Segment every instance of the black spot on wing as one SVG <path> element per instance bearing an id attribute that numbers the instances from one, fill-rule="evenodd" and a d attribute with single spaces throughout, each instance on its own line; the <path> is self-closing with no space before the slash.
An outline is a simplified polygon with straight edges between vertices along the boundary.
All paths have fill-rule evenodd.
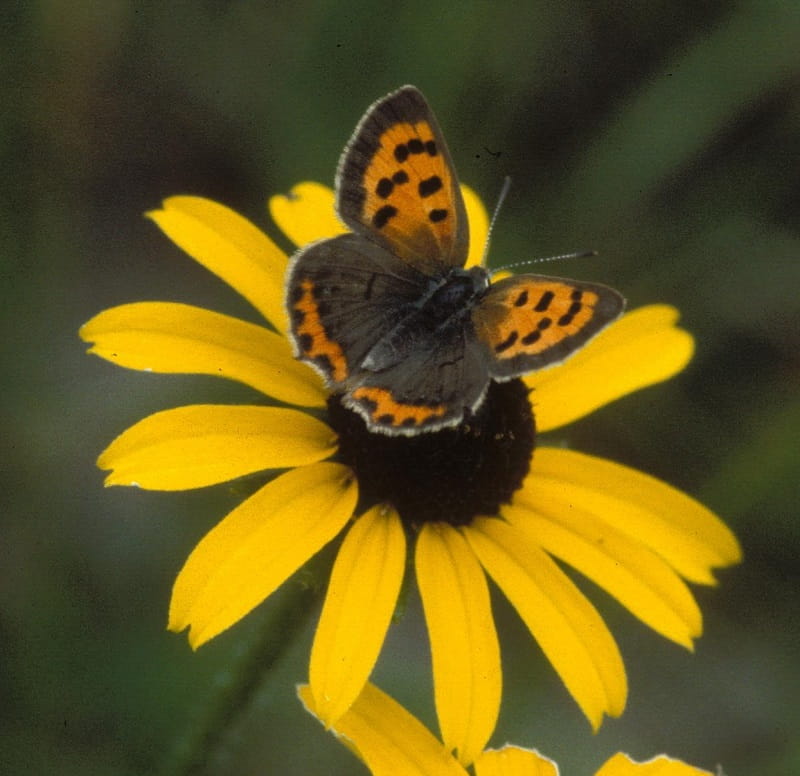
<path id="1" fill-rule="evenodd" d="M 539 340 L 542 336 L 540 330 L 534 330 L 523 337 L 521 341 L 523 345 L 529 346 L 533 344 Z"/>
<path id="2" fill-rule="evenodd" d="M 573 301 L 568 311 L 559 318 L 557 322 L 559 326 L 566 326 L 572 323 L 574 318 L 581 310 L 583 306 L 581 302 Z"/>
<path id="3" fill-rule="evenodd" d="M 547 310 L 549 306 L 552 302 L 555 296 L 554 292 L 549 290 L 544 292 L 539 300 L 533 309 L 537 312 L 543 312 Z"/>
<path id="4" fill-rule="evenodd" d="M 382 229 L 393 217 L 397 215 L 398 211 L 396 207 L 389 205 L 385 205 L 377 210 L 372 217 L 372 224 L 378 229 Z"/>
<path id="5" fill-rule="evenodd" d="M 382 177 L 376 186 L 375 191 L 376 194 L 383 199 L 387 199 L 393 192 L 395 184 L 390 178 Z"/>
<path id="6" fill-rule="evenodd" d="M 421 181 L 418 186 L 418 189 L 420 197 L 425 198 L 430 196 L 442 189 L 443 183 L 441 179 L 437 174 Z"/>
<path id="7" fill-rule="evenodd" d="M 513 346 L 517 340 L 519 335 L 517 331 L 512 331 L 506 339 L 502 342 L 498 344 L 494 348 L 495 352 L 499 354 L 503 352 Z"/>

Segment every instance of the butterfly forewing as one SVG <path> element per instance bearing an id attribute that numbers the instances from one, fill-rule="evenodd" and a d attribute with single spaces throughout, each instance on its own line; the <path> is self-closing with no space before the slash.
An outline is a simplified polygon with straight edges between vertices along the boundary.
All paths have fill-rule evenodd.
<path id="1" fill-rule="evenodd" d="M 403 314 L 403 308 L 413 304 L 423 293 L 427 279 L 412 266 L 389 253 L 385 249 L 354 234 L 345 234 L 332 239 L 319 241 L 296 253 L 289 270 L 287 284 L 287 305 L 289 309 L 291 329 L 297 355 L 315 366 L 330 384 L 340 386 L 357 371 L 369 350 L 396 325 Z"/>
<path id="2" fill-rule="evenodd" d="M 415 87 L 406 86 L 384 97 L 369 108 L 344 151 L 337 174 L 337 209 L 344 222 L 355 231 L 365 235 L 429 274 L 442 272 L 451 266 L 462 266 L 466 260 L 468 245 L 468 228 L 464 206 L 453 164 L 439 126 L 425 99 Z"/>
<path id="3" fill-rule="evenodd" d="M 484 344 L 491 360 L 490 373 L 497 378 L 510 378 L 537 369 L 559 363 L 585 344 L 608 324 L 617 319 L 624 309 L 624 298 L 614 290 L 602 285 L 536 275 L 523 275 L 506 279 L 491 285 L 481 304 L 472 311 L 472 319 L 476 335 Z"/>

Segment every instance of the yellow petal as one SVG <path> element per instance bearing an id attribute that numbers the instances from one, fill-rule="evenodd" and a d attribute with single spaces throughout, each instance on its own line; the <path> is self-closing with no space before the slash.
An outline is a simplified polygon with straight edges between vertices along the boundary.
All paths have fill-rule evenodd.
<path id="1" fill-rule="evenodd" d="M 534 390 L 531 396 L 538 430 L 543 432 L 569 423 L 620 397 L 673 376 L 684 368 L 693 354 L 694 345 L 692 336 L 675 325 L 679 315 L 677 309 L 664 305 L 650 305 L 628 313 L 601 333 L 562 365 L 532 373 L 524 381 Z"/>
<path id="2" fill-rule="evenodd" d="M 738 543 L 731 531 L 709 510 L 691 497 L 653 477 L 613 462 L 568 450 L 540 447 L 535 453 L 530 474 L 515 496 L 515 501 L 534 507 L 540 503 L 563 503 L 563 508 L 584 510 L 663 558 L 679 574 L 690 581 L 703 584 L 716 584 L 711 569 L 738 562 L 741 555 Z"/>
<path id="3" fill-rule="evenodd" d="M 311 653 L 310 668 L 310 684 L 314 697 L 315 713 L 326 726 L 332 725 L 353 703 L 363 688 L 377 659 L 395 608 L 404 573 L 406 544 L 404 531 L 397 512 L 388 507 L 376 506 L 359 518 L 348 533 L 337 555 Z"/>
<path id="4" fill-rule="evenodd" d="M 295 245 L 302 246 L 319 239 L 334 237 L 348 231 L 335 214 L 334 193 L 329 187 L 313 182 L 303 182 L 294 186 L 288 195 L 275 195 L 271 197 L 268 204 L 270 215 L 276 224 Z"/>
<path id="5" fill-rule="evenodd" d="M 530 750 L 510 745 L 507 745 L 498 750 L 488 750 L 480 755 L 475 764 L 476 776 L 558 776 L 559 771 L 555 762 L 543 756 L 534 750 Z"/>
<path id="6" fill-rule="evenodd" d="M 176 632 L 190 627 L 189 642 L 196 648 L 237 622 L 270 594 L 301 565 L 338 534 L 352 515 L 357 498 L 357 487 L 349 468 L 338 464 L 317 463 L 285 473 L 263 487 L 230 513 L 203 538 L 188 558 L 173 587 L 168 628 Z"/>
<path id="7" fill-rule="evenodd" d="M 284 304 L 284 277 L 287 266 L 287 257 L 266 235 L 247 219 L 226 207 L 210 200 L 192 196 L 176 196 L 164 200 L 163 209 L 151 211 L 147 214 L 167 236 L 193 258 L 227 283 L 251 303 L 279 331 L 286 332 L 287 320 Z"/>
<path id="8" fill-rule="evenodd" d="M 368 683 L 354 704 L 332 727 L 333 732 L 365 763 L 373 776 L 467 776 L 467 772 L 445 750 L 442 745 L 420 722 L 398 703 L 375 686 Z M 318 717 L 313 694 L 308 686 L 299 686 L 298 694 L 306 709 L 313 715 Z"/>
<path id="9" fill-rule="evenodd" d="M 458 759 L 466 766 L 474 760 L 493 732 L 499 710 L 502 680 L 499 649 L 485 576 L 468 544 L 457 530 L 445 523 L 427 523 L 420 532 L 417 541 L 415 562 L 417 577 L 431 643 L 436 708 L 444 744 L 448 750 L 457 752 Z"/>
<path id="10" fill-rule="evenodd" d="M 256 406 L 194 405 L 159 412 L 147 417 L 119 435 L 98 459 L 99 468 L 113 470 L 106 478 L 106 485 L 131 485 L 154 490 L 184 490 L 222 482 L 265 469 L 294 467 L 324 460 L 336 450 L 335 433 L 322 422 L 298 410 Z"/>
<path id="11" fill-rule="evenodd" d="M 81 328 L 80 335 L 85 341 L 95 343 L 88 351 L 120 366 L 134 369 L 164 373 L 204 374 L 237 380 L 267 395 L 291 404 L 320 407 L 325 405 L 325 390 L 319 377 L 305 365 L 293 358 L 290 346 L 284 338 L 260 326 L 193 306 L 172 303 L 142 302 L 115 307 L 101 312 Z"/>
<path id="12" fill-rule="evenodd" d="M 593 727 L 598 728 L 604 713 L 617 717 L 624 709 L 627 690 L 625 672 L 617 646 L 600 615 L 550 557 L 513 526 L 497 518 L 478 518 L 464 532 L 481 562 L 515 608 Z"/>
<path id="13" fill-rule="evenodd" d="M 525 505 L 502 507 L 502 516 L 525 534 L 532 543 L 540 545 L 544 550 L 571 565 L 608 592 L 646 624 L 662 635 L 690 649 L 694 639 L 702 633 L 702 620 L 699 608 L 687 586 L 661 558 L 638 542 L 622 534 L 592 514 L 561 498 L 548 500 L 540 490 L 535 504 L 527 503 L 522 499 L 514 501 Z"/>
<path id="14" fill-rule="evenodd" d="M 672 759 L 662 755 L 642 763 L 635 762 L 627 754 L 618 753 L 611 758 L 596 772 L 596 776 L 714 776 L 711 772 L 696 768 L 680 761 Z"/>
<path id="15" fill-rule="evenodd" d="M 489 219 L 485 208 L 480 198 L 470 187 L 462 184 L 461 189 L 467 215 L 469 227 L 469 252 L 465 267 L 469 267 L 481 265 L 486 248 L 486 242 L 488 237 Z"/>

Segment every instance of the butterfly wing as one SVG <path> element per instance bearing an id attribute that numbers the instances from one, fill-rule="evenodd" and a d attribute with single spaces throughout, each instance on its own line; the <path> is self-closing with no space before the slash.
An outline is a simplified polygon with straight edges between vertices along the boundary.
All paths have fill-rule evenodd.
<path id="1" fill-rule="evenodd" d="M 318 241 L 299 251 L 292 260 L 287 277 L 287 306 L 296 356 L 312 364 L 333 387 L 340 388 L 357 373 L 369 350 L 405 317 L 405 310 L 416 302 L 423 293 L 429 280 L 412 266 L 356 234 L 345 234 L 335 238 Z"/>
<path id="2" fill-rule="evenodd" d="M 414 350 L 407 358 L 380 372 L 365 371 L 359 375 L 358 384 L 344 396 L 345 405 L 361 415 L 371 430 L 393 435 L 402 434 L 410 435 L 423 431 L 434 431 L 461 423 L 467 412 L 476 410 L 483 399 L 489 383 L 488 363 L 482 348 L 476 340 L 467 336 L 463 326 L 454 326 L 448 330 L 440 331 L 430 348 Z"/>
<path id="3" fill-rule="evenodd" d="M 441 274 L 451 266 L 463 266 L 467 258 L 468 228 L 466 214 L 455 170 L 439 125 L 425 99 L 415 87 L 405 86 L 373 103 L 359 123 L 340 160 L 336 183 L 338 213 L 347 226 L 374 241 L 427 274 Z"/>
<path id="4" fill-rule="evenodd" d="M 472 319 L 476 335 L 488 351 L 491 360 L 490 373 L 496 379 L 507 379 L 538 369 L 560 363 L 585 344 L 606 326 L 618 318 L 624 310 L 625 301 L 619 293 L 602 285 L 537 275 L 522 275 L 505 279 L 491 285 L 481 303 L 472 310 Z"/>

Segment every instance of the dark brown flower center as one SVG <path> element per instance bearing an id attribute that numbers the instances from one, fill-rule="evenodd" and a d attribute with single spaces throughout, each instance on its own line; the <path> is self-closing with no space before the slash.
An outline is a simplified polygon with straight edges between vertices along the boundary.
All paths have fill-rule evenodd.
<path id="1" fill-rule="evenodd" d="M 526 386 L 520 379 L 501 383 L 491 382 L 486 398 L 478 411 L 455 428 L 412 436 L 389 436 L 368 431 L 364 420 L 341 404 L 340 395 L 332 395 L 328 400 L 329 422 L 339 435 L 339 458 L 354 469 L 359 483 L 361 510 L 381 501 L 395 506 L 406 526 L 417 526 L 425 522 L 441 521 L 456 525 L 465 525 L 478 515 L 495 515 L 502 503 L 508 503 L 528 472 L 535 442 L 535 424 Z"/>

